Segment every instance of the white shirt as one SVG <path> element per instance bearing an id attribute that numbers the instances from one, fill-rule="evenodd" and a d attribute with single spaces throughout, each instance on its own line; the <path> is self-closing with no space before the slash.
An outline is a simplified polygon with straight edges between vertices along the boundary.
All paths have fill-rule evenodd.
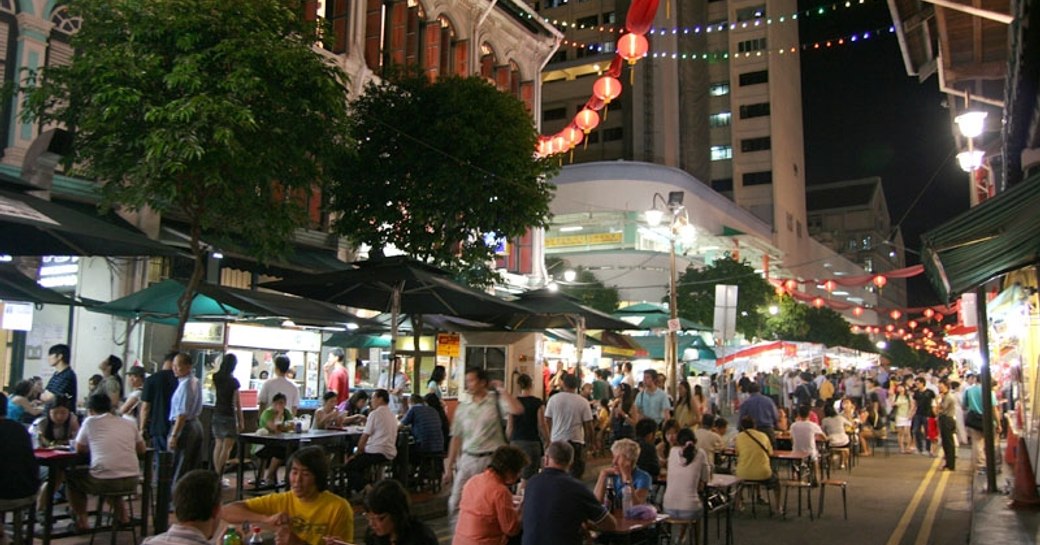
<path id="1" fill-rule="evenodd" d="M 815 438 L 817 434 L 824 435 L 822 428 L 817 424 L 807 420 L 794 422 L 790 427 L 790 431 L 792 440 L 792 450 L 796 452 L 807 452 L 811 454 L 811 458 L 815 459 L 818 455 L 818 451 Z"/>
<path id="2" fill-rule="evenodd" d="M 663 509 L 668 510 L 682 510 L 695 511 L 701 509 L 701 503 L 698 492 L 699 482 L 706 482 L 709 478 L 707 455 L 703 449 L 697 448 L 692 461 L 687 465 L 683 465 L 686 459 L 682 457 L 683 447 L 677 446 L 670 449 L 667 465 L 667 485 L 663 500 Z"/>
<path id="3" fill-rule="evenodd" d="M 109 413 L 100 415 L 90 416 L 83 422 L 76 439 L 76 444 L 86 446 L 90 452 L 90 474 L 97 479 L 113 479 L 139 476 L 138 458 L 136 448 L 138 441 L 143 441 L 136 427 L 132 422 Z"/>
<path id="4" fill-rule="evenodd" d="M 577 394 L 568 392 L 560 392 L 550 397 L 544 412 L 545 418 L 552 419 L 551 441 L 570 441 L 585 444 L 583 423 L 592 421 L 592 414 L 589 401 Z"/>
<path id="5" fill-rule="evenodd" d="M 300 402 L 299 388 L 294 383 L 283 376 L 276 376 L 264 382 L 258 394 L 258 401 L 266 407 L 272 406 L 275 394 L 280 393 L 284 394 L 286 398 L 286 406 L 295 414 L 299 408 Z"/>
<path id="6" fill-rule="evenodd" d="M 405 374 L 401 372 L 395 374 L 394 382 L 392 388 L 389 384 L 389 373 L 384 370 L 380 375 L 377 381 L 377 388 L 387 389 L 390 396 L 389 409 L 395 415 L 399 415 L 402 411 L 402 403 L 401 396 L 392 392 L 398 388 L 407 390 L 408 380 Z"/>
<path id="7" fill-rule="evenodd" d="M 369 436 L 365 448 L 365 453 L 382 454 L 390 459 L 395 458 L 397 453 L 396 445 L 398 421 L 388 407 L 384 405 L 373 410 L 368 416 L 363 433 Z"/>
<path id="8" fill-rule="evenodd" d="M 714 455 L 725 449 L 725 443 L 722 437 L 712 430 L 701 427 L 694 431 L 698 447 L 704 450 L 708 455 L 708 461 L 709 465 L 713 464 Z"/>

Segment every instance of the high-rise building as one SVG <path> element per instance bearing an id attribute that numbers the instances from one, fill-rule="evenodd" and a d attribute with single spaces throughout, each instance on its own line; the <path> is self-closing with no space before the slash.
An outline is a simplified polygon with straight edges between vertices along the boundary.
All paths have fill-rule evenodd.
<path id="1" fill-rule="evenodd" d="M 807 252 L 801 88 L 798 43 L 797 3 L 793 0 L 700 0 L 674 3 L 667 14 L 663 2 L 648 36 L 650 53 L 620 78 L 625 90 L 609 105 L 602 123 L 574 153 L 574 162 L 622 160 L 640 161 L 679 168 L 730 199 L 773 228 L 772 244 L 794 260 Z M 564 44 L 543 70 L 543 129 L 548 135 L 566 126 L 590 96 L 593 83 L 612 61 L 629 2 L 608 0 L 544 0 L 531 3 L 543 17 L 565 31 Z"/>

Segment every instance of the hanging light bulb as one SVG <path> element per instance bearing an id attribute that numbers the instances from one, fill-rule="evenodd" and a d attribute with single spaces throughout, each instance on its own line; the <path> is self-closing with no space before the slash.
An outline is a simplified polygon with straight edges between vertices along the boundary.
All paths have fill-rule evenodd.
<path id="1" fill-rule="evenodd" d="M 957 158 L 960 168 L 966 172 L 971 172 L 982 167 L 983 161 L 985 154 L 982 150 L 968 150 L 957 154 Z"/>
<path id="2" fill-rule="evenodd" d="M 984 122 L 988 114 L 984 111 L 967 111 L 957 116 L 954 120 L 963 136 L 967 138 L 974 138 L 982 134 L 984 127 Z"/>

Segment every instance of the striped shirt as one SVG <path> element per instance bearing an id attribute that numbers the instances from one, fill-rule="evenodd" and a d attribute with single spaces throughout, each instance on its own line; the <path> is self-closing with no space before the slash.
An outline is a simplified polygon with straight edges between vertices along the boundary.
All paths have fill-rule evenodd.
<path id="1" fill-rule="evenodd" d="M 211 545 L 211 541 L 200 531 L 194 527 L 173 523 L 168 531 L 148 538 L 143 541 L 141 545 Z"/>
<path id="2" fill-rule="evenodd" d="M 506 444 L 504 431 L 499 416 L 507 414 L 508 410 L 500 407 L 496 410 L 495 404 L 500 398 L 497 394 L 489 392 L 480 402 L 472 400 L 460 403 L 456 411 L 451 431 L 452 437 L 461 437 L 463 453 L 474 454 L 484 454 L 492 452 L 498 447 Z"/>

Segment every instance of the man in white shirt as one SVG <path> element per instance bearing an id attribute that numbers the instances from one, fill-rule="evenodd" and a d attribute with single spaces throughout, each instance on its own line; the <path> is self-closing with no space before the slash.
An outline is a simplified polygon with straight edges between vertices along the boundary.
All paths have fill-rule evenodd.
<path id="1" fill-rule="evenodd" d="M 401 416 L 404 408 L 402 398 L 402 394 L 408 390 L 409 383 L 401 362 L 400 358 L 395 358 L 394 367 L 396 369 L 393 382 L 391 386 L 389 377 L 390 373 L 389 369 L 385 369 L 381 372 L 377 382 L 377 388 L 381 388 L 387 390 L 390 396 L 388 409 L 396 416 Z"/>
<path id="2" fill-rule="evenodd" d="M 582 479 L 585 467 L 585 447 L 586 437 L 591 438 L 593 431 L 592 424 L 593 418 L 589 401 L 575 393 L 578 386 L 578 378 L 574 375 L 568 374 L 563 377 L 563 390 L 549 398 L 544 413 L 547 428 L 551 430 L 551 441 L 565 441 L 571 444 L 574 450 L 574 458 L 570 470 L 570 474 L 577 479 Z"/>
<path id="3" fill-rule="evenodd" d="M 726 423 L 725 419 L 718 418 L 711 414 L 705 414 L 702 419 L 701 425 L 694 432 L 697 442 L 697 446 L 706 452 L 709 466 L 714 466 L 717 454 L 726 448 L 725 442 L 721 434 L 717 432 L 717 424 L 716 420 L 721 420 Z"/>
<path id="4" fill-rule="evenodd" d="M 398 421 L 389 408 L 389 393 L 383 389 L 378 389 L 373 392 L 370 403 L 372 409 L 369 414 L 355 453 L 348 458 L 346 468 L 348 475 L 348 485 L 353 492 L 364 488 L 366 470 L 373 465 L 393 460 L 397 454 L 396 444 L 398 427 Z"/>
<path id="5" fill-rule="evenodd" d="M 806 405 L 798 406 L 796 420 L 790 427 L 790 431 L 792 442 L 792 451 L 809 453 L 813 466 L 813 472 L 810 476 L 810 480 L 816 473 L 819 461 L 819 452 L 817 448 L 817 440 L 826 440 L 826 436 L 821 427 L 817 424 L 809 420 L 810 407 Z"/>
<path id="6" fill-rule="evenodd" d="M 287 355 L 279 354 L 274 357 L 274 366 L 275 376 L 264 382 L 258 395 L 259 410 L 261 414 L 267 406 L 272 405 L 275 394 L 282 393 L 286 398 L 286 405 L 293 414 L 297 414 L 300 404 L 300 394 L 297 385 L 285 377 L 291 363 Z"/>
<path id="7" fill-rule="evenodd" d="M 87 510 L 87 495 L 116 492 L 125 490 L 132 494 L 136 490 L 139 474 L 138 455 L 145 453 L 145 444 L 134 423 L 112 414 L 112 401 L 108 393 L 95 393 L 88 398 L 88 406 L 91 416 L 86 419 L 80 428 L 75 444 L 78 453 L 91 456 L 89 471 L 71 471 L 68 476 L 68 498 L 76 517 L 75 524 L 77 530 L 85 531 L 90 529 Z M 120 523 L 128 524 L 129 520 L 124 501 L 120 497 L 113 502 Z"/>

